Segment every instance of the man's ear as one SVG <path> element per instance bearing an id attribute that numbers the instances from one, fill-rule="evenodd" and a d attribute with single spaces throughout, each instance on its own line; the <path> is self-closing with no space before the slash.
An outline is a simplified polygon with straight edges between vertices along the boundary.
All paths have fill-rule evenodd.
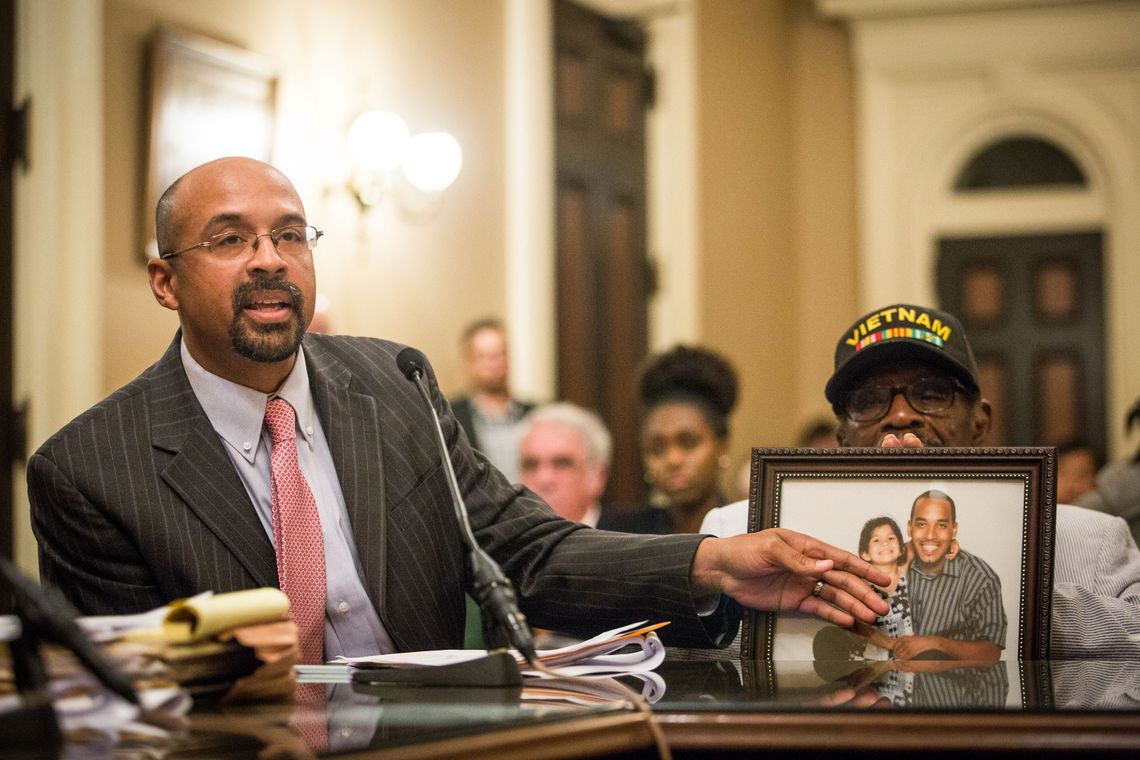
<path id="1" fill-rule="evenodd" d="M 174 286 L 175 274 L 173 264 L 169 261 L 158 258 L 153 258 L 147 261 L 147 269 L 149 282 L 153 295 L 160 304 L 167 308 L 176 311 L 180 308 Z"/>
<path id="2" fill-rule="evenodd" d="M 992 423 L 992 408 L 990 402 L 982 397 L 974 406 L 972 423 L 972 444 L 979 445 L 985 441 Z"/>

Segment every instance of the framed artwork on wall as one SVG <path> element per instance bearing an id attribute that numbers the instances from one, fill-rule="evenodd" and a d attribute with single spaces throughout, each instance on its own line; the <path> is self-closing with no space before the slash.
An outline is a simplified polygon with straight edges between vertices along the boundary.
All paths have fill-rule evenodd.
<path id="1" fill-rule="evenodd" d="M 268 161 L 272 159 L 277 73 L 268 58 L 232 45 L 163 25 L 151 36 L 149 54 L 149 97 L 145 192 L 141 238 L 146 258 L 159 255 L 155 239 L 154 212 L 159 197 L 172 182 L 193 167 L 218 157 L 241 155 Z"/>

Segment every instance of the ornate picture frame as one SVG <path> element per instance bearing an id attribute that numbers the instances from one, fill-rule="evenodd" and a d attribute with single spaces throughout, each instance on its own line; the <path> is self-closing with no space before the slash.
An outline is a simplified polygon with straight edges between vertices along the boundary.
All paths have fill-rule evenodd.
<path id="1" fill-rule="evenodd" d="M 752 449 L 748 532 L 777 527 L 790 528 L 860 555 L 860 540 L 871 523 L 888 516 L 898 527 L 908 556 L 904 572 L 927 598 L 905 600 L 910 631 L 925 636 L 924 625 L 942 625 L 961 608 L 962 631 L 993 612 L 956 600 L 941 612 L 931 612 L 936 598 L 929 589 L 944 568 L 949 576 L 975 577 L 992 571 L 1000 582 L 1000 599 L 1007 620 L 1000 660 L 1048 660 L 1054 547 L 1055 495 L 1055 448 L 1031 448 L 825 449 Z M 875 631 L 861 630 L 861 637 L 812 617 L 795 613 L 746 613 L 741 640 L 743 659 L 778 660 L 858 659 L 859 639 L 874 640 Z M 918 498 L 934 491 L 940 508 L 945 509 L 940 493 L 953 501 L 956 546 L 938 547 L 937 540 L 923 539 L 926 560 L 915 561 L 908 533 Z M 878 627 L 891 639 L 882 646 L 893 646 L 891 621 L 881 617 Z M 871 659 L 893 659 L 895 652 L 878 647 Z M 890 599 L 895 619 L 906 620 L 899 606 Z M 916 535 L 925 521 L 920 514 L 916 517 Z M 920 602 L 926 609 L 909 609 L 910 601 Z M 992 579 L 986 574 L 986 588 L 993 589 Z M 963 575 L 969 563 L 973 576 Z"/>
<path id="2" fill-rule="evenodd" d="M 145 259 L 158 256 L 154 225 L 154 210 L 160 196 L 172 182 L 193 167 L 218 157 L 240 155 L 270 162 L 273 150 L 277 73 L 268 58 L 232 45 L 165 25 L 156 29 L 149 43 L 149 86 L 148 135 L 141 241 Z"/>

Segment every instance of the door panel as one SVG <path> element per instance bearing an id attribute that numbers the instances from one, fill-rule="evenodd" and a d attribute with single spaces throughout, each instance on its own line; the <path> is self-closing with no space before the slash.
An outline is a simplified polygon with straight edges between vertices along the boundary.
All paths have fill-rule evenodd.
<path id="1" fill-rule="evenodd" d="M 1106 442 L 1105 409 L 1106 386 L 1102 257 L 1103 239 L 1100 231 L 1083 233 L 981 238 L 949 238 L 939 241 L 938 285 L 942 306 L 961 318 L 977 356 L 983 394 L 994 403 L 997 422 L 988 443 L 992 445 L 1053 445 L 1079 437 L 1104 452 Z"/>
<path id="2" fill-rule="evenodd" d="M 559 398 L 593 409 L 602 417 L 614 437 L 614 453 L 606 504 L 643 504 L 644 490 L 637 444 L 636 372 L 647 352 L 647 314 L 650 282 L 646 253 L 645 161 L 645 126 L 649 92 L 643 65 L 644 39 L 638 26 L 606 18 L 563 0 L 555 1 L 555 73 L 556 117 L 558 378 Z"/>

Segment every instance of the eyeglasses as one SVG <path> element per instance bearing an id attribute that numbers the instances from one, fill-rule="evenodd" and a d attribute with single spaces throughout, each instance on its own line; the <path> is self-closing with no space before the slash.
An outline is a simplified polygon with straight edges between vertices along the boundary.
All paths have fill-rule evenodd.
<path id="1" fill-rule="evenodd" d="M 968 390 L 954 378 L 941 378 L 920 378 L 909 384 L 901 386 L 891 386 L 875 385 L 858 388 L 848 393 L 844 402 L 843 409 L 850 420 L 857 422 L 872 422 L 880 420 L 887 414 L 896 395 L 903 394 L 910 406 L 919 414 L 931 414 L 944 411 L 953 405 L 956 393 L 963 393 Z"/>
<path id="2" fill-rule="evenodd" d="M 257 250 L 261 237 L 269 237 L 277 253 L 283 257 L 298 257 L 311 251 L 315 248 L 319 239 L 324 233 L 313 226 L 305 225 L 288 225 L 273 230 L 267 233 L 257 234 L 250 231 L 227 230 L 212 236 L 208 240 L 197 243 L 178 250 L 159 254 L 161 259 L 169 259 L 196 248 L 205 248 L 218 258 L 231 260 L 241 258 Z"/>

